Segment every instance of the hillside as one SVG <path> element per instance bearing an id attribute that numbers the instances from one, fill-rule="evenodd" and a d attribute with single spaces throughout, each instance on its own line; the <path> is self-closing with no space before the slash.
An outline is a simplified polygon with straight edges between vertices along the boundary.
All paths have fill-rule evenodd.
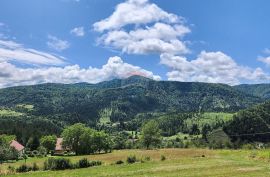
<path id="1" fill-rule="evenodd" d="M 255 84 L 253 85 L 244 84 L 240 85 L 233 87 L 245 93 L 249 94 L 263 98 L 268 99 L 270 99 L 270 84 Z"/>
<path id="2" fill-rule="evenodd" d="M 30 86 L 24 86 L 0 89 L 0 106 L 18 110 L 18 105 L 31 105 L 35 107 L 30 111 L 32 115 L 41 116 L 48 116 L 54 119 L 58 119 L 70 122 L 78 122 L 95 123 L 100 117 L 100 113 L 105 110 L 109 110 L 109 117 L 121 117 L 121 119 L 132 119 L 136 114 L 146 112 L 195 112 L 199 111 L 214 112 L 234 112 L 251 106 L 258 103 L 262 102 L 263 99 L 241 92 L 228 85 L 219 84 L 184 82 L 160 81 L 156 81 L 138 76 L 133 76 L 126 79 L 117 79 L 96 84 L 79 83 L 77 84 L 45 84 Z"/>
<path id="3" fill-rule="evenodd" d="M 233 118 L 224 128 L 225 132 L 235 141 L 239 139 L 241 140 L 250 141 L 269 142 L 270 140 L 270 103 L 269 101 L 264 103 L 245 110 L 243 110 L 236 114 Z"/>

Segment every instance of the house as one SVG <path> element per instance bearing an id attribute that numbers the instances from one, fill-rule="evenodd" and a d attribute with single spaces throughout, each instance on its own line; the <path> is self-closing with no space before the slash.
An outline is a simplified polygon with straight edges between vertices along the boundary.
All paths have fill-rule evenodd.
<path id="1" fill-rule="evenodd" d="M 21 156 L 23 155 L 25 151 L 25 147 L 15 140 L 12 140 L 10 144 L 10 147 L 14 147 L 18 152 L 20 157 Z"/>
<path id="2" fill-rule="evenodd" d="M 60 155 L 65 154 L 63 153 L 67 150 L 64 148 L 63 148 L 62 144 L 63 142 L 63 138 L 57 138 L 55 149 L 54 154 Z"/>

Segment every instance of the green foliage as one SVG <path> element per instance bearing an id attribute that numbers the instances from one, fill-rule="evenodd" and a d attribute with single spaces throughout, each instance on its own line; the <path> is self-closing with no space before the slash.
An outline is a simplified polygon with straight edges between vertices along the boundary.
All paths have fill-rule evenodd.
<path id="1" fill-rule="evenodd" d="M 25 116 L 15 117 L 1 117 L 0 115 L 0 134 L 12 134 L 16 136 L 18 141 L 22 142 L 23 144 L 27 144 L 27 142 L 31 137 L 35 136 L 38 138 L 44 135 L 48 135 L 53 134 L 59 135 L 62 130 L 61 126 L 62 126 L 60 122 L 55 121 L 40 117 L 33 116 L 29 116 L 23 115 Z"/>
<path id="2" fill-rule="evenodd" d="M 267 99 L 269 99 L 270 97 L 270 84 L 255 84 L 253 85 L 244 84 L 236 86 L 235 87 L 235 88 L 245 93 L 256 96 L 261 97 Z"/>
<path id="3" fill-rule="evenodd" d="M 73 168 L 72 164 L 69 159 L 63 158 L 51 158 L 47 159 L 44 163 L 44 170 L 62 170 L 69 169 Z"/>
<path id="4" fill-rule="evenodd" d="M 57 138 L 56 135 L 49 135 L 47 136 L 43 136 L 40 140 L 40 145 L 44 147 L 49 151 L 47 152 L 54 150 L 56 145 Z"/>
<path id="5" fill-rule="evenodd" d="M 16 172 L 19 173 L 23 173 L 31 171 L 38 171 L 40 169 L 36 163 L 35 164 L 34 162 L 32 166 L 29 166 L 25 164 L 20 165 L 17 169 L 16 167 Z"/>
<path id="6" fill-rule="evenodd" d="M 26 145 L 26 147 L 30 149 L 32 151 L 37 150 L 40 145 L 40 142 L 38 137 L 36 136 L 32 137 L 28 140 L 28 141 Z"/>
<path id="7" fill-rule="evenodd" d="M 133 76 L 124 80 L 118 79 L 100 83 L 94 85 L 85 83 L 77 84 L 43 84 L 31 86 L 25 86 L 8 88 L 0 90 L 0 107 L 4 107 L 9 110 L 21 113 L 26 117 L 30 115 L 34 118 L 42 118 L 54 122 L 58 122 L 61 126 L 73 124 L 79 122 L 94 126 L 99 122 L 106 124 L 112 122 L 119 121 L 124 122 L 130 120 L 139 113 L 154 112 L 185 112 L 214 111 L 218 112 L 222 111 L 231 112 L 237 111 L 263 101 L 263 99 L 244 93 L 233 87 L 227 85 L 221 84 L 197 83 L 185 82 L 156 81 L 138 76 Z M 8 119 L 9 123 L 13 120 Z M 0 131 L 4 129 L 0 127 Z"/>
<path id="8" fill-rule="evenodd" d="M 125 163 L 121 160 L 119 160 L 114 163 L 118 165 Z"/>
<path id="9" fill-rule="evenodd" d="M 18 151 L 13 147 L 8 146 L 10 145 L 0 145 L 0 164 L 6 161 L 11 160 L 18 160 L 19 156 Z"/>
<path id="10" fill-rule="evenodd" d="M 70 159 L 64 158 L 48 158 L 44 163 L 44 170 L 60 170 L 71 169 L 82 168 L 86 168 L 94 166 L 99 166 L 103 163 L 100 161 L 88 161 L 88 159 L 84 158 L 80 160 L 76 163 L 71 163 Z"/>
<path id="11" fill-rule="evenodd" d="M 129 157 L 128 155 L 126 162 L 129 164 L 135 163 L 137 160 L 136 156 L 134 155 L 130 155 Z"/>
<path id="12" fill-rule="evenodd" d="M 167 158 L 163 155 L 161 155 L 161 161 L 165 161 L 166 159 Z"/>
<path id="13" fill-rule="evenodd" d="M 77 154 L 75 155 L 79 154 L 80 138 L 85 132 L 87 128 L 86 127 L 84 124 L 78 123 L 79 124 L 75 124 L 64 129 L 61 136 L 63 137 L 63 146 L 64 146 L 72 150 Z"/>
<path id="14" fill-rule="evenodd" d="M 16 136 L 14 135 L 9 135 L 4 134 L 0 135 L 0 146 L 5 146 L 9 145 L 11 141 L 16 139 Z"/>
<path id="15" fill-rule="evenodd" d="M 78 165 L 79 168 L 86 168 L 90 166 L 90 163 L 87 158 L 82 158 L 84 159 L 79 160 Z"/>
<path id="16" fill-rule="evenodd" d="M 243 111 L 241 111 L 234 116 L 232 120 L 225 125 L 224 129 L 227 134 L 231 137 L 233 141 L 237 141 L 238 139 L 242 141 L 255 142 L 253 141 L 264 142 L 269 142 L 270 140 L 270 108 L 270 103 L 269 101 L 265 103 L 248 109 Z"/>
<path id="17" fill-rule="evenodd" d="M 23 164 L 17 168 L 16 171 L 17 172 L 19 173 L 23 173 L 27 172 L 32 171 L 32 167 L 25 165 L 27 164 Z"/>
<path id="18" fill-rule="evenodd" d="M 148 122 L 142 127 L 142 132 L 141 141 L 144 147 L 145 146 L 148 150 L 152 145 L 153 147 L 158 146 L 161 141 L 160 129 L 159 128 L 158 123 L 154 120 L 152 120 Z"/>
<path id="19" fill-rule="evenodd" d="M 127 148 L 128 134 L 127 136 L 124 132 L 120 132 L 118 133 L 114 136 L 114 137 L 112 141 L 113 141 L 113 149 L 125 149 Z"/>
<path id="20" fill-rule="evenodd" d="M 109 135 L 103 132 L 99 132 L 90 128 L 87 127 L 83 124 L 79 123 L 68 127 L 64 129 L 63 134 L 62 132 L 63 141 L 63 145 L 76 153 L 76 155 L 81 154 L 89 154 L 91 153 L 104 151 L 105 152 L 111 151 L 111 148 L 112 144 L 111 139 Z"/>

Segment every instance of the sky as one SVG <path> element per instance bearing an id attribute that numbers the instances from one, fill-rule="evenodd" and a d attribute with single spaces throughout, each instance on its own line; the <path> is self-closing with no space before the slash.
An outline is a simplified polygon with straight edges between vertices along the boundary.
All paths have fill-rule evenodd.
<path id="1" fill-rule="evenodd" d="M 47 0 L 0 0 L 0 88 L 5 87 L 46 83 L 74 83 L 83 82 L 96 83 L 117 78 L 126 78 L 133 75 L 139 75 L 158 80 L 168 80 L 194 82 L 222 83 L 232 85 L 242 84 L 269 83 L 270 79 L 270 30 L 269 11 L 270 1 L 266 0 L 255 1 L 251 0 L 208 0 L 202 1 L 192 0 Z"/>

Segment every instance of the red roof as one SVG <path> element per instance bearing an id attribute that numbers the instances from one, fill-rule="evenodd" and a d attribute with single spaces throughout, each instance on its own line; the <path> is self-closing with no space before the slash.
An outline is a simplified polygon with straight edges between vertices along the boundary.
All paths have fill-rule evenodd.
<path id="1" fill-rule="evenodd" d="M 20 143 L 15 140 L 12 140 L 10 146 L 13 147 L 18 151 L 22 151 L 24 148 L 24 146 L 20 144 Z"/>
<path id="2" fill-rule="evenodd" d="M 63 138 L 57 138 L 57 140 L 55 150 L 58 151 L 56 150 L 60 151 L 58 150 L 63 150 L 62 144 L 63 140 Z"/>

